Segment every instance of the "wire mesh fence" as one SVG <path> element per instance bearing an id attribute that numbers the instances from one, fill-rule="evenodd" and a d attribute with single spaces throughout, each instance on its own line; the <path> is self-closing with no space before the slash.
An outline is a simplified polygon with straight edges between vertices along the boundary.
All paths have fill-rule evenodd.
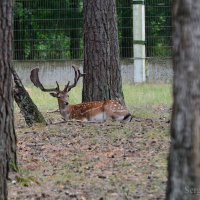
<path id="1" fill-rule="evenodd" d="M 146 12 L 145 11 L 146 20 L 145 18 L 146 24 L 146 56 L 149 57 L 171 57 L 171 52 L 172 36 L 171 12 L 172 0 L 146 0 L 146 6 L 145 4 Z"/>
<path id="2" fill-rule="evenodd" d="M 51 60 L 74 59 L 78 59 L 82 58 L 82 46 L 83 41 L 82 36 L 83 19 L 82 15 L 83 9 L 82 1 L 78 0 L 56 0 L 58 1 L 50 0 L 16 0 L 15 4 L 14 27 L 14 50 L 15 48 L 14 56 L 15 60 Z"/>
<path id="3" fill-rule="evenodd" d="M 14 60 L 66 60 L 75 59 L 79 60 L 83 59 L 83 0 L 28 0 L 16 0 L 15 4 L 14 27 Z M 120 0 L 117 2 L 119 15 L 118 19 L 119 23 L 119 28 L 120 50 L 122 57 L 132 57 L 132 13 L 131 0 Z"/>
<path id="4" fill-rule="evenodd" d="M 15 0 L 14 17 L 14 59 L 17 60 L 83 60 L 83 0 Z M 167 57 L 171 56 L 171 0 L 146 0 L 146 53 L 147 57 L 154 57 L 156 56 Z M 121 58 L 133 58 L 133 17 L 132 0 L 117 0 L 118 26 L 120 53 Z"/>
<path id="5" fill-rule="evenodd" d="M 120 54 L 121 58 L 132 58 L 133 56 L 133 17 L 132 0 L 117 0 L 117 5 L 118 23 L 118 34 L 120 50 Z"/>

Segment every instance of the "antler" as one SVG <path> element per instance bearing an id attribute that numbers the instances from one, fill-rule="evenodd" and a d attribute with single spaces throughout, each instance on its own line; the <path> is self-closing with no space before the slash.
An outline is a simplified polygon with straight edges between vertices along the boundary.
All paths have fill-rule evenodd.
<path id="1" fill-rule="evenodd" d="M 30 78 L 31 80 L 34 85 L 39 88 L 43 91 L 46 92 L 50 92 L 54 91 L 58 92 L 60 91 L 58 82 L 56 81 L 57 86 L 56 88 L 48 89 L 44 88 L 44 87 L 41 83 L 39 79 L 38 72 L 39 72 L 39 68 L 35 68 L 31 71 Z"/>
<path id="2" fill-rule="evenodd" d="M 65 87 L 63 91 L 66 92 L 68 92 L 77 85 L 79 78 L 84 76 L 85 74 L 86 73 L 81 73 L 80 71 L 77 67 L 73 66 L 72 66 L 74 70 L 75 74 L 74 81 L 74 83 L 70 85 L 70 80 L 68 83 Z"/>

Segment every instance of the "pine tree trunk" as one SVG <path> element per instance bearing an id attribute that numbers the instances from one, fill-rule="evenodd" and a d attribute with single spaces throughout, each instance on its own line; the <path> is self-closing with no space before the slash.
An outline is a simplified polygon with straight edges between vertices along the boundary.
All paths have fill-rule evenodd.
<path id="1" fill-rule="evenodd" d="M 117 32 L 116 9 L 116 4 L 115 0 L 101 0 L 97 1 L 91 0 L 84 0 L 84 73 L 86 73 L 83 80 L 83 101 L 90 101 L 97 100 L 101 101 L 107 99 L 116 99 L 123 103 L 124 103 L 124 99 L 122 89 L 121 70 L 119 62 L 119 48 Z"/>
<path id="2" fill-rule="evenodd" d="M 167 198 L 169 200 L 192 200 L 199 199 L 200 191 L 200 39 L 199 41 L 200 35 L 200 1 L 176 0 L 173 6 L 173 22 L 174 28 L 173 37 L 174 59 L 173 57 L 174 65 L 174 92 L 173 90 L 174 100 L 171 130 L 171 144 L 168 168 L 169 175 L 168 175 Z"/>
<path id="3" fill-rule="evenodd" d="M 12 50 L 13 28 L 13 20 L 12 16 L 13 12 L 13 0 L 1 0 L 0 3 L 0 50 L 1 48 L 0 55 L 0 61 L 1 59 L 0 66 L 0 199 L 2 200 L 7 199 L 7 191 L 6 178 L 8 177 L 9 167 L 10 165 L 17 166 L 16 147 L 16 136 L 14 128 L 13 102 L 13 95 L 12 75 L 10 70 L 10 66 L 12 61 Z"/>
<path id="4" fill-rule="evenodd" d="M 7 193 L 7 185 L 6 180 L 7 176 L 6 178 L 7 170 L 7 164 L 6 160 L 5 147 L 0 146 L 0 199 L 3 200 L 7 199 L 8 194 Z M 6 141 L 6 138 L 3 138 L 3 135 L 0 135 L 0 139 L 2 142 Z"/>
<path id="5" fill-rule="evenodd" d="M 23 85 L 18 75 L 12 66 L 11 69 L 14 79 L 15 84 L 14 89 L 14 97 L 15 101 L 20 109 L 20 110 L 23 115 L 28 126 L 32 126 L 34 123 L 38 123 L 47 124 L 43 116 L 34 103 L 26 90 Z"/>

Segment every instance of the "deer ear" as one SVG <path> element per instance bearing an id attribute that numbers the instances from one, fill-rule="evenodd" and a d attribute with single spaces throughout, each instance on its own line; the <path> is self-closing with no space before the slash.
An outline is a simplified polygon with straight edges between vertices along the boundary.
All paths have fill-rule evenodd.
<path id="1" fill-rule="evenodd" d="M 48 94 L 52 95 L 50 96 L 57 97 L 57 93 L 56 92 L 52 92 Z"/>

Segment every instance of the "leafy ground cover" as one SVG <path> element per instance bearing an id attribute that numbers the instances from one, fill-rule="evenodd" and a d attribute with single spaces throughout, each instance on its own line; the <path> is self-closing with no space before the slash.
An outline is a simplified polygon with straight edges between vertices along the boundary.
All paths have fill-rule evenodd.
<path id="1" fill-rule="evenodd" d="M 48 113 L 47 110 L 56 109 L 57 105 L 50 107 L 42 107 L 48 103 L 48 96 L 45 97 L 46 102 L 34 99 L 42 111 L 50 124 L 47 126 L 42 126 L 36 125 L 30 128 L 26 126 L 23 118 L 16 108 L 16 130 L 18 138 L 18 155 L 19 167 L 18 172 L 10 174 L 9 189 L 9 199 L 23 200 L 34 199 L 41 199 L 104 200 L 128 200 L 136 199 L 147 200 L 164 199 L 166 185 L 167 169 L 167 159 L 169 144 L 169 127 L 171 96 L 169 85 L 142 85 L 138 86 L 127 86 L 124 91 L 127 104 L 134 116 L 133 122 L 127 123 L 113 122 L 109 121 L 105 123 L 80 123 L 74 121 L 63 123 L 59 113 Z M 41 95 L 35 95 L 34 91 L 28 88 L 29 93 L 39 99 Z M 77 102 L 75 97 L 72 101 Z"/>

